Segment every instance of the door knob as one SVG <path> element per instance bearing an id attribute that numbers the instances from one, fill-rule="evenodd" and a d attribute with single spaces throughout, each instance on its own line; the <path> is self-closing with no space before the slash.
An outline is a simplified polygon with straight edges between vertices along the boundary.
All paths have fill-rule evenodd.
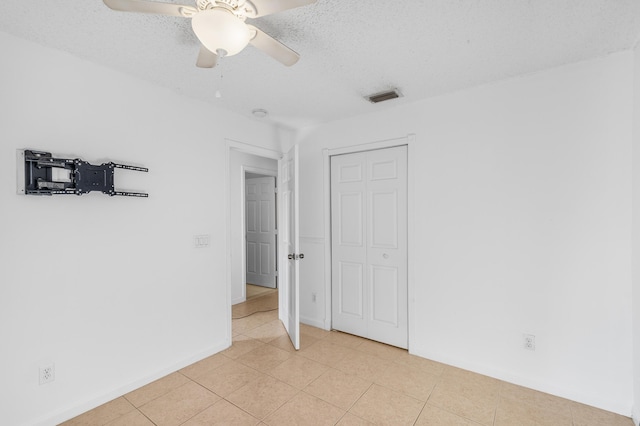
<path id="1" fill-rule="evenodd" d="M 388 259 L 389 257 L 390 256 L 386 253 L 385 253 L 382 255 L 384 259 Z"/>
<path id="2" fill-rule="evenodd" d="M 301 253 L 299 256 L 300 259 L 304 259 L 304 254 Z"/>
<path id="3" fill-rule="evenodd" d="M 294 255 L 292 254 L 288 254 L 288 258 L 289 260 L 293 260 L 294 259 Z"/>

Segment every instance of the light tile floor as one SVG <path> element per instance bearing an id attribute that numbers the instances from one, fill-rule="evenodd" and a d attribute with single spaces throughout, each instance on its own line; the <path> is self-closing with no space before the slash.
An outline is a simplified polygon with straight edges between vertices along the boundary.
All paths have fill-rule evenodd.
<path id="1" fill-rule="evenodd" d="M 257 297 L 263 296 L 264 295 L 273 293 L 277 293 L 278 289 L 249 284 L 246 284 L 246 300 L 248 301 Z"/>
<path id="2" fill-rule="evenodd" d="M 301 351 L 295 352 L 277 315 L 277 309 L 233 320 L 233 345 L 229 349 L 191 365 L 66 422 L 64 426 L 85 425 L 140 426 L 268 425 L 273 426 L 302 425 L 395 425 L 476 426 L 480 425 L 511 426 L 547 425 L 552 426 L 633 426 L 629 418 L 411 355 L 406 351 L 351 335 L 301 325 Z"/>

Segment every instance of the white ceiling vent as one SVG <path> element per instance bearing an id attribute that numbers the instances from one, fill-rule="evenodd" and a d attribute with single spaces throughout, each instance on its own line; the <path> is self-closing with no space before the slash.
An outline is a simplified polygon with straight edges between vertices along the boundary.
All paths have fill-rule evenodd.
<path id="1" fill-rule="evenodd" d="M 371 95 L 365 98 L 372 103 L 377 103 L 394 99 L 398 98 L 403 96 L 401 92 L 397 89 L 393 89 L 391 90 Z"/>

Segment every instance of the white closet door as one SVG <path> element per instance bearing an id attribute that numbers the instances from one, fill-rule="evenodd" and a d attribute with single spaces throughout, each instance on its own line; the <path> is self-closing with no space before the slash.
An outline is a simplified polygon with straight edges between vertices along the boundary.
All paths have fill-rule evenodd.
<path id="1" fill-rule="evenodd" d="M 404 348 L 408 347 L 407 301 L 407 153 L 406 146 L 398 147 L 331 157 L 332 245 L 332 328 Z"/>
<path id="2" fill-rule="evenodd" d="M 276 288 L 276 254 L 275 181 L 275 177 L 247 178 L 245 184 L 246 212 L 246 279 L 247 283 L 273 288 Z"/>
<path id="3" fill-rule="evenodd" d="M 331 156 L 332 260 L 332 325 L 334 329 L 361 336 L 367 336 L 366 306 L 367 291 L 365 287 L 367 270 L 366 229 L 366 153 L 357 153 L 347 155 Z"/>
<path id="4" fill-rule="evenodd" d="M 407 348 L 408 338 L 407 315 L 408 306 L 407 285 L 407 153 L 406 146 L 367 152 L 367 199 L 368 205 L 367 235 L 368 299 L 368 338 L 380 341 L 396 346 Z"/>

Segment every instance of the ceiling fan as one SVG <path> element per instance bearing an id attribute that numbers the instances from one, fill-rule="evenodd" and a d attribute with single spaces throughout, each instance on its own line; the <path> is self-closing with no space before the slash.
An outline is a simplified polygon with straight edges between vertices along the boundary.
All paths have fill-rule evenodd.
<path id="1" fill-rule="evenodd" d="M 266 53 L 286 66 L 290 66 L 298 62 L 299 56 L 296 52 L 252 25 L 244 23 L 247 18 L 256 18 L 313 3 L 317 0 L 196 0 L 196 6 L 191 6 L 143 0 L 103 0 L 106 5 L 113 10 L 157 14 L 182 17 L 191 19 L 194 32 L 202 45 L 195 65 L 202 68 L 211 68 L 215 66 L 219 58 L 237 54 L 249 43 Z"/>

